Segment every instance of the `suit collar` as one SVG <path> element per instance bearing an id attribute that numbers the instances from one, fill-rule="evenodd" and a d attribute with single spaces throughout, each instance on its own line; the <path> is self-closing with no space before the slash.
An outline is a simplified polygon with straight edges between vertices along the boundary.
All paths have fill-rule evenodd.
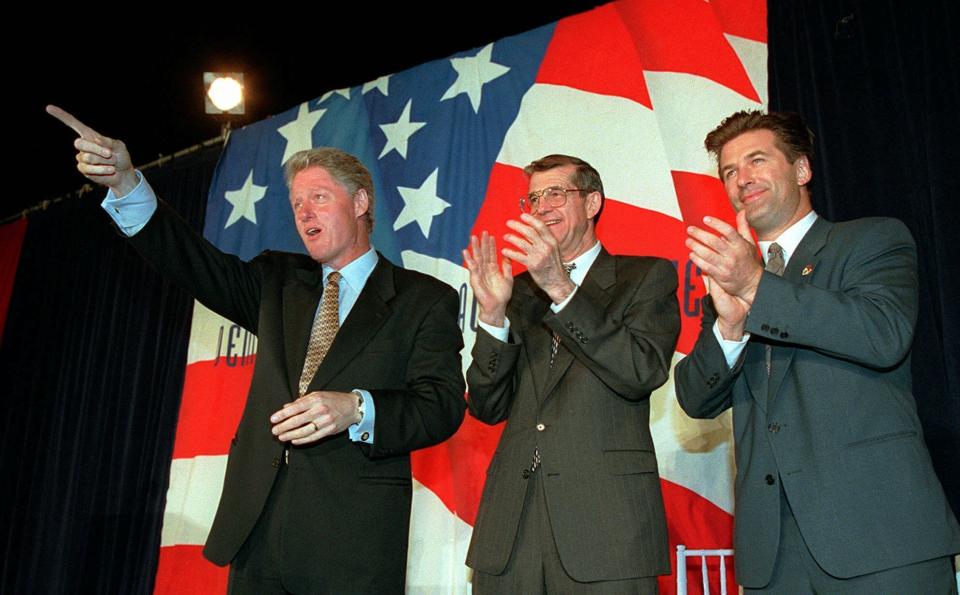
<path id="1" fill-rule="evenodd" d="M 802 276 L 809 278 L 813 267 L 818 259 L 819 252 L 826 246 L 828 235 L 833 225 L 819 216 L 798 244 L 795 253 L 791 256 L 784 273 L 784 277 L 794 281 L 800 281 Z"/>

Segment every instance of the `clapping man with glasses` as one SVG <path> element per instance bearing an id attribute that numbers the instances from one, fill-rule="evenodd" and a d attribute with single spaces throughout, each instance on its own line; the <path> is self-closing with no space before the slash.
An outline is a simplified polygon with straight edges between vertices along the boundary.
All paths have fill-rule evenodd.
<path id="1" fill-rule="evenodd" d="M 670 262 L 659 258 L 609 255 L 597 239 L 595 229 L 605 199 L 598 171 L 580 158 L 552 154 L 526 166 L 530 192 L 521 198 L 519 219 L 508 221 L 499 265 L 496 240 L 484 231 L 463 253 L 477 303 L 479 327 L 468 374 L 469 413 L 487 424 L 507 422 L 488 473 L 466 564 L 474 569 L 473 588 L 478 595 L 508 593 L 657 593 L 657 575 L 670 573 L 666 528 L 653 442 L 649 429 L 649 396 L 667 377 L 680 328 L 676 271 Z M 514 279 L 511 262 L 523 264 L 528 270 Z"/>

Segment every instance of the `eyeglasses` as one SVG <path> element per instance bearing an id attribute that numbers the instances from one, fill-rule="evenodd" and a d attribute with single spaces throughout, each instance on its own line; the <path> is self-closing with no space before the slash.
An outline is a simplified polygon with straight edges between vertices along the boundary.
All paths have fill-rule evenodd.
<path id="1" fill-rule="evenodd" d="M 527 195 L 520 198 L 519 203 L 521 212 L 533 214 L 538 210 L 541 199 L 550 207 L 555 208 L 563 206 L 566 202 L 568 192 L 584 192 L 587 190 L 576 188 L 567 189 L 557 186 L 551 186 L 538 191 L 531 192 Z"/>

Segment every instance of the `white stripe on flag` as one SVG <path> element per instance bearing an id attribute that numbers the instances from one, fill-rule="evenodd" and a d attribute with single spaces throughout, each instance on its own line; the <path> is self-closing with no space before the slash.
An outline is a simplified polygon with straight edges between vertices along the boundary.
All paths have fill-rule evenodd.
<path id="1" fill-rule="evenodd" d="M 563 86 L 537 84 L 532 87 L 523 98 L 519 115 L 508 131 L 497 161 L 522 168 L 532 161 L 550 153 L 566 153 L 585 159 L 599 171 L 604 181 L 605 194 L 627 204 L 658 211 L 678 219 L 682 219 L 665 151 L 654 112 L 640 104 L 625 98 L 595 94 Z"/>
<path id="2" fill-rule="evenodd" d="M 716 177 L 716 167 L 703 145 L 704 137 L 725 117 L 739 110 L 761 109 L 761 105 L 720 84 L 703 77 L 684 73 L 660 72 L 647 72 L 646 78 L 651 99 L 654 106 L 660 132 L 671 169 Z M 685 98 L 678 102 L 679 97 Z"/>
<path id="3" fill-rule="evenodd" d="M 650 426 L 656 449 L 660 475 L 664 479 L 683 486 L 697 493 L 728 513 L 733 514 L 733 482 L 725 476 L 725 470 L 735 470 L 732 443 L 732 414 L 730 409 L 713 420 L 691 419 L 680 409 L 675 393 L 672 373 L 668 382 L 651 395 L 651 411 Z M 671 371 L 684 356 L 676 352 L 671 365 Z"/>
<path id="4" fill-rule="evenodd" d="M 224 343 L 221 334 L 221 329 L 229 329 L 234 326 L 233 322 L 215 313 L 204 306 L 199 302 L 195 301 L 189 341 L 187 365 L 201 361 L 211 361 L 223 355 L 222 351 Z"/>
<path id="5" fill-rule="evenodd" d="M 729 34 L 724 35 L 739 58 L 754 88 L 761 99 L 761 104 L 766 108 L 768 101 L 767 44 L 753 40 Z"/>
<path id="6" fill-rule="evenodd" d="M 469 283 L 469 273 L 466 268 L 445 259 L 422 254 L 411 250 L 405 250 L 401 252 L 402 267 L 430 275 L 448 284 L 459 293 L 464 292 L 465 298 L 461 298 L 461 306 L 466 308 L 465 316 L 470 316 L 469 308 L 473 301 L 473 293 Z M 471 352 L 475 339 L 475 332 L 466 321 L 461 327 L 463 335 L 464 346 L 461 352 L 462 371 L 464 376 L 472 361 Z M 469 240 L 465 238 L 464 245 Z"/>
<path id="7" fill-rule="evenodd" d="M 463 594 L 469 591 L 468 568 L 464 562 L 472 533 L 472 527 L 449 511 L 434 493 L 414 479 L 408 561 L 406 594 L 413 595 Z"/>
<path id="8" fill-rule="evenodd" d="M 214 518 L 221 493 L 228 455 L 219 456 L 199 456 L 192 458 L 172 459 L 171 470 L 161 540 L 161 547 L 175 545 L 204 545 Z"/>

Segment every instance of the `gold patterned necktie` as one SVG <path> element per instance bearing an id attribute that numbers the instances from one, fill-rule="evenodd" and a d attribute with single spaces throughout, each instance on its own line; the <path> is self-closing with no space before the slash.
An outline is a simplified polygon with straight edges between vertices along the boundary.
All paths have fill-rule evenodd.
<path id="1" fill-rule="evenodd" d="M 342 275 L 334 270 L 328 276 L 326 285 L 323 292 L 319 313 L 315 317 L 311 332 L 306 356 L 299 383 L 299 395 L 303 396 L 331 345 L 339 329 L 339 318 L 338 314 L 339 298 L 339 281 Z"/>
<path id="2" fill-rule="evenodd" d="M 768 248 L 768 258 L 766 263 L 765 270 L 779 276 L 783 275 L 785 268 L 785 262 L 782 248 L 778 243 L 774 242 Z M 768 378 L 771 374 L 772 368 L 772 347 L 769 343 L 765 345 L 765 355 L 766 367 Z"/>

